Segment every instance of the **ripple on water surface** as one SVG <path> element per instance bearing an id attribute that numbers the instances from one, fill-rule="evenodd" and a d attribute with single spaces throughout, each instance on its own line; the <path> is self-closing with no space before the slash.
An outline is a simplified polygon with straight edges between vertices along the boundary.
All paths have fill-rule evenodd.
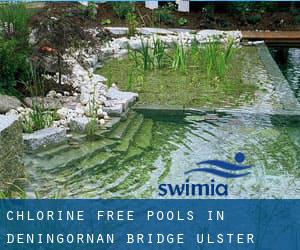
<path id="1" fill-rule="evenodd" d="M 81 144 L 80 148 L 73 149 L 69 148 L 59 151 L 39 154 L 34 157 L 28 156 L 27 162 L 29 175 L 32 183 L 28 188 L 38 192 L 43 196 L 52 197 L 58 193 L 61 197 L 99 198 L 143 198 L 158 197 L 158 183 L 180 184 L 185 182 L 188 176 L 190 183 L 209 183 L 213 179 L 217 182 L 227 183 L 229 187 L 229 198 L 300 198 L 300 188 L 299 172 L 300 152 L 300 122 L 294 120 L 290 121 L 285 117 L 277 117 L 240 114 L 230 115 L 191 115 L 175 118 L 149 117 L 139 114 L 130 117 L 131 121 L 116 128 L 114 133 L 122 134 L 122 138 L 113 138 L 109 135 L 96 141 L 87 141 Z M 251 174 L 239 179 L 226 179 L 201 172 L 185 175 L 185 172 L 196 167 L 198 162 L 210 159 L 218 159 L 234 163 L 234 157 L 237 152 L 242 152 L 246 155 L 244 165 L 252 165 Z M 179 198 L 191 198 L 185 196 Z"/>

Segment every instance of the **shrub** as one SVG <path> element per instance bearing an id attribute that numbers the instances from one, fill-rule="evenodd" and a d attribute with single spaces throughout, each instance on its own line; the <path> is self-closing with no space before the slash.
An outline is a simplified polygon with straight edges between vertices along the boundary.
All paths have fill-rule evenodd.
<path id="1" fill-rule="evenodd" d="M 4 4 L 0 6 L 0 77 L 0 91 L 8 93 L 15 93 L 15 87 L 18 80 L 23 77 L 28 65 L 27 60 L 29 56 L 30 52 L 30 48 L 28 40 L 29 38 L 29 28 L 28 24 L 30 13 L 26 8 L 24 4 L 20 3 L 10 3 L 8 4 Z"/>
<path id="2" fill-rule="evenodd" d="M 136 34 L 136 30 L 138 23 L 136 15 L 133 13 L 128 13 L 126 17 L 126 21 L 128 29 L 128 36 L 130 37 L 135 35 Z"/>
<path id="3" fill-rule="evenodd" d="M 256 24 L 260 22 L 262 18 L 261 14 L 254 14 L 247 17 L 247 19 L 248 23 L 252 24 Z"/>
<path id="4" fill-rule="evenodd" d="M 168 5 L 161 7 L 163 8 L 155 9 L 154 12 L 154 18 L 156 23 L 160 25 L 162 24 L 169 25 L 174 23 L 175 18 L 173 14 L 172 13 L 174 10 L 174 5 L 170 3 Z"/>
<path id="5" fill-rule="evenodd" d="M 182 17 L 178 19 L 177 24 L 181 26 L 183 26 L 187 24 L 188 22 L 189 21 L 185 18 Z"/>
<path id="6" fill-rule="evenodd" d="M 113 2 L 112 4 L 114 12 L 115 12 L 117 16 L 121 19 L 125 19 L 129 13 L 131 13 L 135 12 L 135 7 L 133 3 L 127 2 Z"/>
<path id="7" fill-rule="evenodd" d="M 300 24 L 300 15 L 297 15 L 293 17 L 293 19 L 296 24 Z"/>

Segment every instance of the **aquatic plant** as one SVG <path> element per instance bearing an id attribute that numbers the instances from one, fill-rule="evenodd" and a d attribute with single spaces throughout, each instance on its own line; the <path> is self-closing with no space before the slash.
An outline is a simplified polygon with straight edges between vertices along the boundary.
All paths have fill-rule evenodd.
<path id="1" fill-rule="evenodd" d="M 166 56 L 166 47 L 164 43 L 159 39 L 153 39 L 153 46 L 154 44 L 153 54 L 154 64 L 159 68 L 163 68 L 164 66 L 164 60 Z"/>
<path id="2" fill-rule="evenodd" d="M 143 66 L 144 70 L 148 70 L 152 68 L 153 62 L 153 56 L 151 54 L 151 47 L 148 40 L 147 39 L 146 44 L 142 39 L 141 48 L 139 51 L 142 56 Z"/>
<path id="3" fill-rule="evenodd" d="M 223 47 L 220 42 L 216 41 L 209 41 L 204 47 L 204 54 L 203 52 L 204 59 L 206 66 L 206 70 L 207 78 L 209 79 L 214 76 L 216 76 L 222 79 L 225 77 L 226 69 L 227 71 L 227 66 L 233 52 L 233 46 L 234 42 L 231 38 L 228 43 L 227 46 Z"/>
<path id="4" fill-rule="evenodd" d="M 186 72 L 187 68 L 187 65 L 188 55 L 187 51 L 182 43 L 174 43 L 173 48 L 172 64 L 172 68 L 175 70 L 179 70 L 182 72 Z"/>

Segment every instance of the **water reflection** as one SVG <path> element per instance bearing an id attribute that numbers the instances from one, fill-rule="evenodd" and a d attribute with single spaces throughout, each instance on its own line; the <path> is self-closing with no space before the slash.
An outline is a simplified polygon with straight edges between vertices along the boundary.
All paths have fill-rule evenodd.
<path id="1" fill-rule="evenodd" d="M 300 48 L 275 47 L 271 47 L 270 50 L 273 57 L 278 64 L 284 75 L 289 83 L 297 98 L 300 102 Z"/>

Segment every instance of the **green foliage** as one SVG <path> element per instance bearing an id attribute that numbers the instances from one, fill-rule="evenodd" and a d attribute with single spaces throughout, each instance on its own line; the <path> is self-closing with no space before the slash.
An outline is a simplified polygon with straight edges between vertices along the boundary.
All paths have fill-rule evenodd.
<path id="1" fill-rule="evenodd" d="M 171 3 L 168 3 L 168 5 L 166 5 L 161 8 L 155 9 L 154 12 L 154 21 L 159 25 L 163 24 L 168 25 L 173 24 L 175 19 L 174 15 L 171 13 L 174 11 L 175 5 Z"/>
<path id="2" fill-rule="evenodd" d="M 188 22 L 188 20 L 186 18 L 182 17 L 178 19 L 177 22 L 178 25 L 183 26 L 187 24 Z"/>
<path id="3" fill-rule="evenodd" d="M 126 21 L 128 29 L 128 36 L 130 37 L 135 35 L 136 34 L 136 30 L 138 23 L 136 14 L 132 13 L 128 13 L 126 16 Z"/>
<path id="4" fill-rule="evenodd" d="M 89 105 L 89 116 L 92 118 L 86 126 L 85 131 L 86 132 L 88 136 L 93 136 L 96 132 L 98 127 L 97 118 L 98 106 L 96 100 L 96 90 L 94 86 L 94 90 L 92 96 L 92 100 L 90 100 Z"/>
<path id="5" fill-rule="evenodd" d="M 101 25 L 108 25 L 112 23 L 111 19 L 103 19 L 105 20 L 101 20 Z"/>
<path id="6" fill-rule="evenodd" d="M 129 13 L 134 13 L 135 11 L 135 7 L 133 3 L 127 2 L 114 2 L 112 3 L 113 9 L 117 16 L 121 19 L 125 19 Z"/>
<path id="7" fill-rule="evenodd" d="M 262 19 L 262 18 L 261 14 L 251 14 L 251 15 L 247 17 L 247 19 L 248 23 L 252 24 L 256 24 L 260 22 Z"/>
<path id="8" fill-rule="evenodd" d="M 30 52 L 30 48 L 28 40 L 29 36 L 29 28 L 28 23 L 30 16 L 30 12 L 26 9 L 25 4 L 19 3 L 8 3 L 0 6 L 0 76 L 0 92 L 9 93 L 15 93 L 15 87 L 19 79 L 24 77 L 24 73 L 25 73 L 27 69 L 28 63 L 27 63 Z"/>
<path id="9" fill-rule="evenodd" d="M 185 73 L 187 70 L 188 53 L 183 44 L 181 43 L 182 44 L 175 43 L 173 48 L 172 67 L 175 70 L 180 70 L 180 71 Z"/>
<path id="10" fill-rule="evenodd" d="M 141 48 L 137 50 L 129 49 L 129 53 L 128 55 L 130 59 L 134 62 L 136 70 L 142 67 L 142 71 L 147 71 L 156 68 L 162 68 L 165 66 L 167 57 L 166 49 L 167 49 L 165 44 L 159 39 L 155 39 L 157 40 L 153 40 L 153 44 L 154 48 L 152 49 L 148 40 L 145 42 L 143 39 L 141 42 Z"/>
<path id="11" fill-rule="evenodd" d="M 159 39 L 153 39 L 154 48 L 153 51 L 153 62 L 159 69 L 164 67 L 165 66 L 166 50 L 166 45 Z"/>
<path id="12" fill-rule="evenodd" d="M 44 101 L 43 96 L 41 99 L 37 99 L 33 98 L 32 102 L 32 111 L 24 115 L 22 120 L 23 130 L 26 133 L 31 133 L 38 130 L 46 128 L 51 126 L 56 118 L 56 112 L 50 111 L 45 110 Z M 27 72 L 26 81 L 23 82 L 30 93 L 32 97 L 36 97 L 44 94 L 44 85 L 35 68 L 30 64 Z"/>
<path id="13" fill-rule="evenodd" d="M 297 15 L 293 17 L 293 19 L 296 24 L 300 24 L 300 15 Z"/>
<path id="14" fill-rule="evenodd" d="M 228 46 L 223 46 L 217 41 L 211 41 L 205 45 L 203 53 L 204 60 L 206 67 L 206 74 L 208 79 L 211 79 L 213 77 L 217 77 L 221 79 L 224 79 L 230 58 L 231 58 L 233 51 L 233 47 L 234 41 L 230 40 L 227 45 Z"/>

